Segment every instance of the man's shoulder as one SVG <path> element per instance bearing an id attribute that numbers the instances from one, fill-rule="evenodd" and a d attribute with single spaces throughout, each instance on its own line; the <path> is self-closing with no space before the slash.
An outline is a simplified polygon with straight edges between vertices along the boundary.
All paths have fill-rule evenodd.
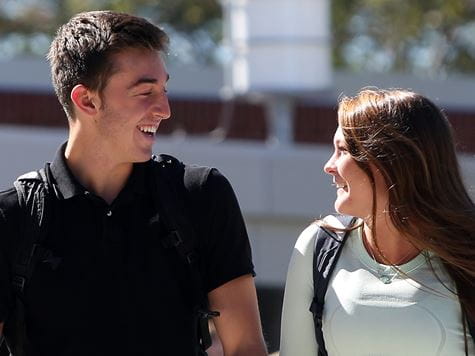
<path id="1" fill-rule="evenodd" d="M 12 210 L 17 209 L 19 205 L 18 201 L 18 197 L 16 189 L 13 187 L 0 191 L 0 211 L 4 214 Z"/>
<path id="2" fill-rule="evenodd" d="M 39 187 L 38 183 L 44 182 L 38 170 L 33 170 L 22 174 L 17 177 L 14 183 L 11 187 L 0 190 L 0 212 L 3 218 L 8 217 L 13 214 L 20 209 L 20 205 L 18 195 L 18 188 L 24 195 L 29 196 L 31 188 L 36 189 Z"/>
<path id="3" fill-rule="evenodd" d="M 6 190 L 0 191 L 0 227 L 1 231 L 0 236 L 0 246 L 2 246 L 2 250 L 6 246 L 12 246 L 9 244 L 13 241 L 17 241 L 18 233 L 19 229 L 21 225 L 22 217 L 16 189 L 13 187 Z"/>
<path id="4" fill-rule="evenodd" d="M 205 188 L 210 189 L 215 189 L 221 185 L 228 185 L 229 183 L 225 176 L 216 168 L 210 166 L 194 164 L 195 163 L 186 163 L 175 157 L 167 154 L 161 154 L 155 157 L 153 161 L 163 169 L 171 174 L 175 180 L 182 182 L 188 191 L 197 191 Z"/>

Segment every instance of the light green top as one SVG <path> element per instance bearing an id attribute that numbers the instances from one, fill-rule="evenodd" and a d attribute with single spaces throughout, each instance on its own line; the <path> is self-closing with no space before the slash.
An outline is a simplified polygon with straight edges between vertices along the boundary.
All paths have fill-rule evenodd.
<path id="1" fill-rule="evenodd" d="M 379 264 L 368 254 L 363 244 L 360 231 L 356 230 L 351 233 L 334 270 L 326 295 L 323 319 L 323 333 L 329 356 L 461 356 L 465 355 L 463 329 L 460 306 L 457 298 L 443 286 L 433 273 L 427 261 L 427 257 L 421 254 L 409 262 L 398 267 L 404 274 L 399 273 L 389 266 Z M 313 255 L 314 241 L 318 226 L 310 225 L 300 236 L 295 246 L 289 267 L 283 306 L 280 356 L 316 356 L 318 350 L 315 338 L 313 319 L 309 309 L 313 296 Z M 453 282 L 444 271 L 438 258 L 430 257 L 433 265 L 442 282 L 449 288 L 454 288 Z M 468 334 L 469 355 L 475 355 L 473 341 Z"/>

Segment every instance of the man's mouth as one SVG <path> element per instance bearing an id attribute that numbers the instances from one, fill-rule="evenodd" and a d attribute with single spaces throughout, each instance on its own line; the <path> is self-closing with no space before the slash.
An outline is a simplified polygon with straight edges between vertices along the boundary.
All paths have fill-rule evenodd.
<path id="1" fill-rule="evenodd" d="M 141 126 L 137 126 L 138 129 L 143 133 L 150 136 L 154 136 L 158 128 L 158 125 L 145 125 Z"/>

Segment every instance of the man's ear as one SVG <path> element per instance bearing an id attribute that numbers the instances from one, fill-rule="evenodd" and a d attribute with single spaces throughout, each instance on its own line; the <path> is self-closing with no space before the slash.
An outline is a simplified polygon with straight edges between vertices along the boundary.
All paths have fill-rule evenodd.
<path id="1" fill-rule="evenodd" d="M 97 93 L 90 90 L 82 84 L 77 84 L 72 90 L 70 95 L 72 102 L 78 111 L 90 116 L 95 115 L 98 111 L 100 107 L 100 99 L 97 94 Z"/>

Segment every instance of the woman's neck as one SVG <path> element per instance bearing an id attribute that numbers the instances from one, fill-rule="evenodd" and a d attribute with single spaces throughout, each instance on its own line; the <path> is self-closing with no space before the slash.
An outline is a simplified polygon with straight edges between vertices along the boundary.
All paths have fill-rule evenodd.
<path id="1" fill-rule="evenodd" d="M 376 224 L 368 224 L 366 221 L 363 226 L 363 243 L 368 252 L 378 263 L 400 265 L 406 263 L 416 257 L 420 252 L 413 244 L 409 242 L 405 236 L 399 231 L 395 227 L 390 221 L 389 217 L 386 213 L 383 218 L 377 219 Z M 371 227 L 375 225 L 375 229 Z"/>

